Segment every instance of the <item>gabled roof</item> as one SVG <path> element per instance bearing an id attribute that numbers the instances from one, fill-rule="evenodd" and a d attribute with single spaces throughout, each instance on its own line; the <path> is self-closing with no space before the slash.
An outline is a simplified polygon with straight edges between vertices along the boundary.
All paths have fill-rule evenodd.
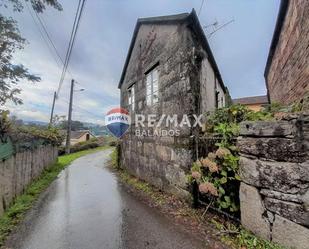
<path id="1" fill-rule="evenodd" d="M 261 95 L 263 96 L 254 96 L 241 98 L 233 99 L 233 103 L 236 104 L 250 105 L 251 104 L 268 104 L 268 97 L 265 95 Z"/>
<path id="2" fill-rule="evenodd" d="M 71 131 L 71 139 L 78 139 L 83 136 L 83 135 L 88 134 L 92 136 L 95 136 L 88 130 L 82 130 L 78 131 Z"/>
<path id="3" fill-rule="evenodd" d="M 81 130 L 77 131 L 71 131 L 71 139 L 78 139 L 84 135 L 84 134 L 88 134 L 94 137 L 96 137 L 88 130 Z M 67 131 L 65 130 L 60 130 L 60 132 L 62 135 L 66 135 L 67 133 Z"/>
<path id="4" fill-rule="evenodd" d="M 226 91 L 222 78 L 215 60 L 202 27 L 199 21 L 196 13 L 194 9 L 192 9 L 191 13 L 183 13 L 175 15 L 162 16 L 145 18 L 139 18 L 136 23 L 129 49 L 121 76 L 118 86 L 118 88 L 121 88 L 130 59 L 134 46 L 140 26 L 143 24 L 159 24 L 176 23 L 187 22 L 195 30 L 198 37 L 203 47 L 207 53 L 209 62 L 212 66 L 218 80 L 224 92 Z"/>

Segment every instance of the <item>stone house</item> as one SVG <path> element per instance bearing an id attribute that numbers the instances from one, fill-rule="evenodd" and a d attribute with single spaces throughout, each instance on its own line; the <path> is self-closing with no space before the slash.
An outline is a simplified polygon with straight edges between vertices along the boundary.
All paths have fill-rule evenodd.
<path id="1" fill-rule="evenodd" d="M 73 145 L 81 142 L 85 142 L 91 139 L 91 138 L 95 138 L 95 134 L 94 136 L 89 130 L 81 130 L 79 131 L 71 131 L 71 139 L 70 144 Z M 63 136 L 64 134 L 65 136 L 66 132 L 64 129 L 62 132 Z M 66 142 L 64 140 L 63 144 L 64 146 Z"/>
<path id="2" fill-rule="evenodd" d="M 234 99 L 232 100 L 233 104 L 241 104 L 247 106 L 248 108 L 249 109 L 253 111 L 259 111 L 264 107 L 265 107 L 269 104 L 268 99 L 266 95 L 261 95 L 263 96 L 256 96 L 246 97 Z"/>
<path id="3" fill-rule="evenodd" d="M 290 0 L 281 0 L 281 4 L 274 33 L 271 44 L 266 67 L 264 73 L 268 92 L 268 96 L 271 102 L 276 102 L 284 104 L 289 104 L 295 101 L 302 99 L 309 90 L 309 46 L 308 48 L 309 40 L 309 0 L 298 0 L 294 1 Z"/>
<path id="4" fill-rule="evenodd" d="M 136 135 L 140 128 L 136 121 L 137 114 L 155 115 L 156 125 L 162 115 L 177 116 L 178 125 L 185 113 L 190 121 L 194 122 L 194 116 L 225 106 L 225 96 L 227 91 L 225 87 L 215 60 L 195 11 L 176 15 L 145 18 L 138 19 L 135 28 L 119 84 L 121 92 L 121 107 L 127 109 L 130 113 L 132 122 L 130 128 L 121 140 L 121 157 L 120 162 L 122 166 L 127 168 L 131 173 L 153 184 L 162 189 L 178 194 L 186 194 L 186 174 L 195 158 L 191 149 L 194 143 L 194 135 L 199 132 L 200 127 L 181 127 L 169 126 L 169 132 L 178 131 L 178 135 L 163 134 L 161 126 L 149 127 L 149 120 L 145 122 L 143 131 L 147 131 L 147 135 Z"/>
<path id="5" fill-rule="evenodd" d="M 95 138 L 95 136 L 88 130 L 82 130 L 80 131 L 71 131 L 71 144 L 73 145 L 80 142 L 85 142 L 91 139 L 91 138 Z"/>

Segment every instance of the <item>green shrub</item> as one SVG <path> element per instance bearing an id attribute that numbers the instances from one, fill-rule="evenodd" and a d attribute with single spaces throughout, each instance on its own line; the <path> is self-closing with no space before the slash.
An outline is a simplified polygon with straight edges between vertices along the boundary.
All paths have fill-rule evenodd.
<path id="1" fill-rule="evenodd" d="M 116 141 L 110 141 L 108 144 L 108 145 L 113 147 L 117 146 L 118 142 Z"/>
<path id="2" fill-rule="evenodd" d="M 98 142 L 98 139 L 94 138 L 87 141 L 80 142 L 75 144 L 70 147 L 70 153 L 72 153 L 85 150 L 96 148 L 102 145 Z M 58 154 L 61 155 L 65 154 L 65 146 L 61 145 L 58 149 Z"/>
<path id="3" fill-rule="evenodd" d="M 224 210 L 231 213 L 239 212 L 239 188 L 240 184 L 239 167 L 239 157 L 236 145 L 236 138 L 239 133 L 239 123 L 246 120 L 251 121 L 264 120 L 273 119 L 273 114 L 264 110 L 258 112 L 254 112 L 250 110 L 245 106 L 238 104 L 229 107 L 217 109 L 215 112 L 207 114 L 207 119 L 205 126 L 206 130 L 205 131 L 208 135 L 212 134 L 219 138 L 219 142 L 217 142 L 214 150 L 209 153 L 206 157 L 199 158 L 192 166 L 190 175 L 188 175 L 188 179 L 189 183 L 196 182 L 199 186 L 199 192 L 210 202 L 217 208 Z"/>
<path id="4" fill-rule="evenodd" d="M 13 127 L 11 132 L 10 133 L 13 140 L 17 142 L 28 141 L 33 141 L 42 139 L 54 145 L 61 145 L 64 139 L 64 136 L 60 133 L 58 129 L 53 127 L 43 127 L 37 128 L 39 127 L 25 126 L 20 126 L 16 127 Z"/>

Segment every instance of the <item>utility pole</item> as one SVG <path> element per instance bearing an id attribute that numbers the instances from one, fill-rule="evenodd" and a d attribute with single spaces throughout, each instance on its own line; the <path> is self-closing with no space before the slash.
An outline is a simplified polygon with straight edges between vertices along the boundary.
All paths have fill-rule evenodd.
<path id="1" fill-rule="evenodd" d="M 58 93 L 54 92 L 53 102 L 51 111 L 50 122 L 49 124 L 52 125 L 53 117 L 54 110 L 55 104 L 55 102 L 57 94 Z"/>
<path id="2" fill-rule="evenodd" d="M 74 79 L 72 79 L 71 83 L 70 100 L 69 105 L 68 120 L 67 129 L 66 146 L 66 150 L 65 148 L 66 154 L 68 154 L 70 153 L 70 142 L 71 136 L 72 116 L 72 108 L 73 100 L 74 84 Z"/>

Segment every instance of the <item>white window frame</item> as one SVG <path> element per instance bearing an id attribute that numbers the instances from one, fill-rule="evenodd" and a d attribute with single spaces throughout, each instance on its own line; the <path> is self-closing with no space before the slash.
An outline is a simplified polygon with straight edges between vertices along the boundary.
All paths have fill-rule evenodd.
<path id="1" fill-rule="evenodd" d="M 159 83 L 159 73 L 157 68 L 154 68 L 146 74 L 146 104 L 147 106 L 151 106 L 157 103 L 158 103 Z"/>
<path id="2" fill-rule="evenodd" d="M 135 84 L 132 84 L 128 89 L 128 105 L 131 111 L 134 111 L 135 109 Z"/>

